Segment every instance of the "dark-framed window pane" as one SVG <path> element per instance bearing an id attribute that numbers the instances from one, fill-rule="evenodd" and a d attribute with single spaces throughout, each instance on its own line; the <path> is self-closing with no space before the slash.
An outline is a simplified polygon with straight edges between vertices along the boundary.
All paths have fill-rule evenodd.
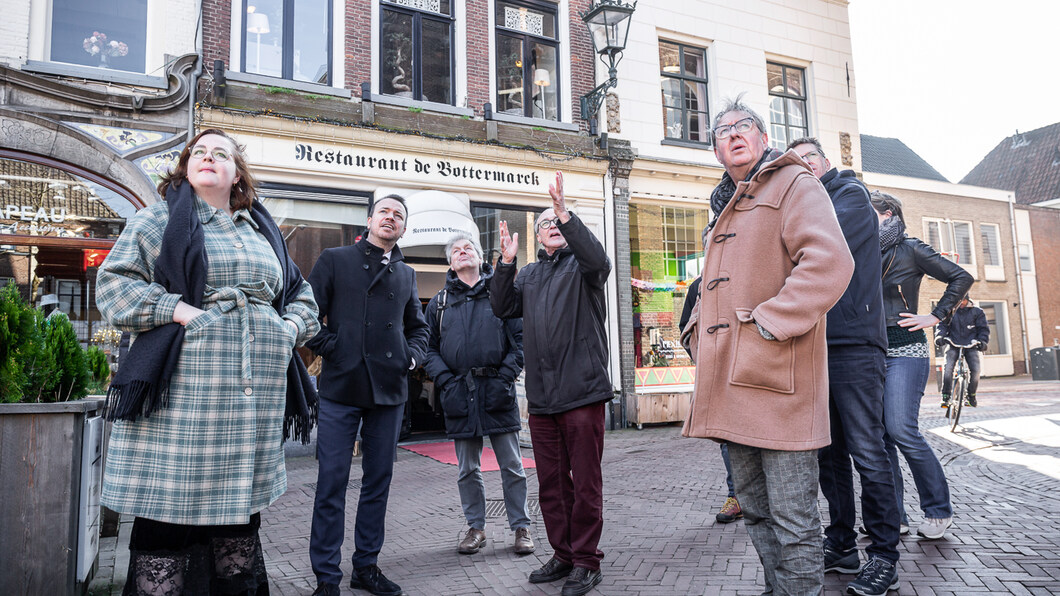
<path id="1" fill-rule="evenodd" d="M 498 88 L 497 109 L 498 113 L 523 115 L 525 111 L 524 106 L 524 84 L 523 75 L 524 71 L 523 44 L 523 39 L 498 33 L 497 40 L 498 55 L 497 60 L 497 84 Z"/>
<path id="2" fill-rule="evenodd" d="M 293 35 L 294 54 L 293 59 L 293 79 L 323 84 L 328 84 L 329 66 L 328 30 L 329 14 L 329 0 L 299 0 L 294 4 Z"/>
<path id="3" fill-rule="evenodd" d="M 452 90 L 451 23 L 430 19 L 423 19 L 422 24 L 423 69 L 422 80 L 423 89 L 421 99 L 440 103 L 453 104 Z"/>
<path id="4" fill-rule="evenodd" d="M 381 90 L 383 94 L 412 97 L 414 80 L 413 47 L 413 16 L 399 11 L 383 10 L 381 46 L 383 58 L 381 73 Z"/>
<path id="5" fill-rule="evenodd" d="M 244 17 L 243 44 L 243 72 L 285 79 L 327 84 L 331 83 L 331 0 L 243 0 Z"/>
<path id="6" fill-rule="evenodd" d="M 767 82 L 770 98 L 770 145 L 783 151 L 789 142 L 798 138 L 808 136 L 809 130 L 807 111 L 807 99 L 805 87 L 805 69 L 774 63 L 767 63 Z"/>
<path id="7" fill-rule="evenodd" d="M 660 74 L 660 82 L 662 93 L 665 137 L 703 143 L 710 143 L 710 137 L 708 133 L 710 126 L 705 49 L 659 40 Z"/>
<path id="8" fill-rule="evenodd" d="M 552 120 L 558 120 L 558 96 L 556 83 L 558 68 L 556 46 L 539 43 L 531 43 L 531 62 L 530 66 L 533 101 L 531 115 L 536 118 L 541 118 Z"/>
<path id="9" fill-rule="evenodd" d="M 413 9 L 421 11 L 431 12 L 447 16 L 451 16 L 451 4 L 450 0 L 384 0 L 383 4 L 389 4 Z"/>
<path id="10" fill-rule="evenodd" d="M 147 0 L 52 0 L 50 15 L 50 61 L 108 68 L 129 72 L 144 73 L 146 66 L 147 16 Z"/>

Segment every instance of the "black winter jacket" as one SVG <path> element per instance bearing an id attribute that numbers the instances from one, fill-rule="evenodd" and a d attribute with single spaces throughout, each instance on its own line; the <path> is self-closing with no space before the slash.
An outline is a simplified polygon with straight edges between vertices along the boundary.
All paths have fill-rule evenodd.
<path id="1" fill-rule="evenodd" d="M 855 270 L 844 294 L 827 314 L 827 342 L 829 346 L 852 345 L 874 345 L 886 351 L 888 345 L 885 327 L 879 245 L 878 218 L 870 203 L 868 190 L 851 170 L 839 172 L 834 167 L 822 177 L 821 181 L 830 197 L 840 226 L 855 264 Z"/>
<path id="2" fill-rule="evenodd" d="M 990 337 L 990 331 L 984 311 L 979 307 L 970 306 L 963 308 L 958 308 L 949 320 L 943 320 L 938 324 L 935 339 L 949 338 L 958 345 L 968 345 L 974 340 L 978 340 L 981 344 L 981 350 L 985 351 Z"/>
<path id="3" fill-rule="evenodd" d="M 489 301 L 489 284 L 494 272 L 489 264 L 484 264 L 480 281 L 470 288 L 450 269 L 445 288 L 432 298 L 427 307 L 426 316 L 430 334 L 425 365 L 427 374 L 433 379 L 445 416 L 446 431 L 450 439 L 460 439 L 521 430 L 521 424 L 514 382 L 523 367 L 522 319 L 502 320 L 494 316 Z"/>
<path id="4" fill-rule="evenodd" d="M 884 302 L 887 326 L 896 326 L 902 312 L 917 313 L 920 282 L 925 274 L 947 284 L 946 290 L 931 313 L 941 321 L 948 317 L 973 284 L 974 278 L 960 266 L 942 256 L 929 245 L 917 238 L 907 237 L 893 247 L 883 252 L 882 257 Z"/>
<path id="5" fill-rule="evenodd" d="M 525 380 L 529 412 L 536 415 L 556 414 L 613 398 L 608 372 L 605 285 L 612 265 L 600 243 L 577 216 L 558 226 L 569 246 L 549 256 L 543 249 L 538 254 L 538 261 L 527 265 L 516 273 L 516 263 L 506 264 L 499 262 L 491 286 L 491 304 L 495 315 L 504 319 L 523 317 L 526 370 Z"/>

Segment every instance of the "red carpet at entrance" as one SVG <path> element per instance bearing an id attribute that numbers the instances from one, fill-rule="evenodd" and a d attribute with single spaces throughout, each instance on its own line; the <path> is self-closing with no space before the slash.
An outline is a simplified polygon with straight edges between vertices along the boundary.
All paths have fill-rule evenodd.
<path id="1" fill-rule="evenodd" d="M 399 447 L 446 464 L 457 465 L 458 462 L 453 441 L 442 441 L 437 442 L 407 445 L 402 445 Z M 482 472 L 496 471 L 500 470 L 494 450 L 484 445 L 480 463 Z M 524 469 L 536 468 L 536 462 L 531 458 L 523 457 L 523 465 Z"/>

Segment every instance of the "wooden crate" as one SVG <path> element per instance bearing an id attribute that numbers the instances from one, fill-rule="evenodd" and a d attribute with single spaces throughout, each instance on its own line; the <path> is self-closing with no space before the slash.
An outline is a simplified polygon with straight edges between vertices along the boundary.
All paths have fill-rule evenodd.
<path id="1" fill-rule="evenodd" d="M 627 419 L 630 424 L 636 424 L 638 428 L 642 428 L 644 424 L 678 422 L 683 422 L 688 415 L 691 399 L 691 393 L 643 393 L 635 394 L 629 398 Z"/>

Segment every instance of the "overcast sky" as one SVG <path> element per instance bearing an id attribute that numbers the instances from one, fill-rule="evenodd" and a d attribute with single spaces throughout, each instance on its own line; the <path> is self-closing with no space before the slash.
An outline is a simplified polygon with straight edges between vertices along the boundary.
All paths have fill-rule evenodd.
<path id="1" fill-rule="evenodd" d="M 1060 0 L 850 0 L 849 9 L 860 133 L 900 139 L 952 182 L 958 182 L 1003 138 L 1060 121 L 1060 32 Z"/>

